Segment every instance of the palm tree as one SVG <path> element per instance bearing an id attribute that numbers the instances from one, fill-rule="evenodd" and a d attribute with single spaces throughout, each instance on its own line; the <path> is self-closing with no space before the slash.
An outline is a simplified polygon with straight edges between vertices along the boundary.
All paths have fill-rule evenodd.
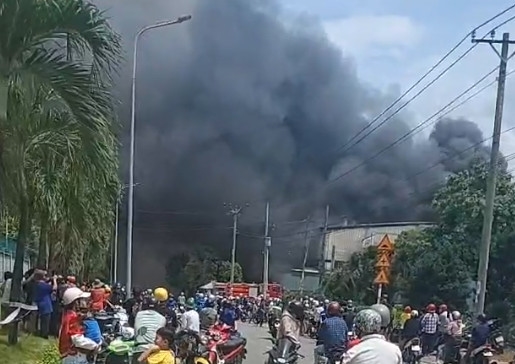
<path id="1" fill-rule="evenodd" d="M 68 162 L 76 168 L 75 176 L 69 178 L 69 183 L 76 182 L 90 172 L 90 178 L 100 178 L 99 183 L 114 185 L 110 179 L 113 175 L 112 162 L 103 167 L 102 162 L 116 154 L 112 141 L 113 100 L 109 91 L 112 71 L 116 69 L 121 54 L 120 38 L 110 27 L 104 14 L 91 3 L 81 0 L 1 0 L 0 5 L 0 167 L 4 200 L 19 217 L 18 240 L 11 300 L 19 300 L 21 293 L 21 284 L 25 249 L 35 214 L 34 207 L 43 190 L 37 183 L 44 180 L 36 173 L 41 171 L 41 162 L 50 155 L 57 156 L 64 152 Z M 51 194 L 56 205 L 46 211 L 41 211 L 40 221 L 50 218 L 45 213 L 54 213 L 61 204 L 56 194 Z M 83 185 L 75 186 L 81 197 L 88 196 L 99 190 Z M 78 230 L 68 222 L 64 238 L 72 236 Z M 15 326 L 9 336 L 9 342 L 14 343 L 18 340 Z"/>

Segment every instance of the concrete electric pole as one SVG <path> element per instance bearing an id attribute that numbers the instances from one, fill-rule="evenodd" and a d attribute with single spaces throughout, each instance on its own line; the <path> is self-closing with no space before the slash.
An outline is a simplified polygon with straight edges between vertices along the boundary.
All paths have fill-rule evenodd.
<path id="1" fill-rule="evenodd" d="M 500 141 L 501 128 L 503 112 L 504 97 L 506 76 L 507 62 L 513 55 L 508 56 L 509 45 L 515 43 L 509 39 L 509 33 L 504 33 L 501 41 L 494 39 L 495 34 L 492 32 L 492 39 L 475 39 L 473 33 L 472 43 L 488 43 L 500 58 L 500 64 L 499 68 L 497 94 L 491 152 L 485 199 L 484 218 L 482 229 L 482 235 L 479 256 L 476 309 L 477 314 L 484 312 L 489 257 L 493 219 L 493 213 L 496 185 L 496 181 Z M 494 46 L 496 44 L 501 44 L 501 52 Z"/>
<path id="2" fill-rule="evenodd" d="M 269 227 L 270 209 L 270 205 L 267 201 L 265 211 L 265 222 L 264 241 L 264 245 L 263 280 L 263 295 L 266 299 L 268 291 L 269 275 L 269 259 L 271 243 L 271 238 L 269 235 Z"/>
<path id="3" fill-rule="evenodd" d="M 244 207 L 238 205 L 226 204 L 229 208 L 228 215 L 232 215 L 233 219 L 233 226 L 232 230 L 233 230 L 232 239 L 231 262 L 230 286 L 232 295 L 232 293 L 235 277 L 236 252 L 237 239 L 238 225 L 238 219 Z M 248 206 L 248 204 L 245 205 Z"/>
<path id="4" fill-rule="evenodd" d="M 309 230 L 310 218 L 309 216 L 306 220 L 305 232 L 304 236 L 305 244 L 304 254 L 302 267 L 301 276 L 299 284 L 299 291 L 301 296 L 303 295 L 304 287 L 305 273 L 310 244 L 309 235 Z"/>

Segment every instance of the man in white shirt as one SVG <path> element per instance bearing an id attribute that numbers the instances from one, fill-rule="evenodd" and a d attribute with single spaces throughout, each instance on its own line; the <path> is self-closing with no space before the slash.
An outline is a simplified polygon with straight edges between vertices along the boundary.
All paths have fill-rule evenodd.
<path id="1" fill-rule="evenodd" d="M 154 344 L 156 337 L 156 332 L 161 328 L 166 326 L 166 318 L 155 310 L 157 306 L 157 302 L 153 299 L 149 299 L 143 303 L 142 310 L 136 314 L 134 327 L 135 335 L 134 358 L 138 358 L 140 354 L 144 352 Z"/>
<path id="2" fill-rule="evenodd" d="M 375 310 L 369 309 L 365 309 L 357 313 L 354 320 L 355 332 L 360 339 L 360 343 L 352 347 L 343 355 L 341 363 L 344 364 L 402 364 L 402 355 L 398 346 L 387 341 L 384 336 L 380 334 L 381 330 L 381 316 Z"/>
<path id="3" fill-rule="evenodd" d="M 195 303 L 193 298 L 190 298 L 186 301 L 185 306 L 187 311 L 182 315 L 180 321 L 179 330 L 190 330 L 199 333 L 200 331 L 200 320 L 198 312 L 195 309 Z"/>

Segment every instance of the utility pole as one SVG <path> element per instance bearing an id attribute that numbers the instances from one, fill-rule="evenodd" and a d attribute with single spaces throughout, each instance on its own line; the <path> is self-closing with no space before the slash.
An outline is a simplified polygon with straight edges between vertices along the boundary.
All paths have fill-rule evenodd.
<path id="1" fill-rule="evenodd" d="M 269 278 L 269 258 L 271 243 L 271 237 L 269 237 L 269 225 L 270 209 L 270 205 L 267 201 L 265 211 L 265 222 L 264 241 L 264 245 L 263 280 L 263 295 L 265 299 L 267 298 Z"/>
<path id="2" fill-rule="evenodd" d="M 299 286 L 299 290 L 301 297 L 303 294 L 304 287 L 305 273 L 306 267 L 309 250 L 310 241 L 309 240 L 309 231 L 310 217 L 306 217 L 305 235 L 304 233 L 305 246 L 301 276 Z"/>
<path id="3" fill-rule="evenodd" d="M 233 229 L 232 239 L 231 262 L 230 287 L 231 294 L 232 294 L 235 277 L 236 252 L 237 239 L 238 223 L 238 218 L 244 208 L 238 205 L 226 204 L 229 208 L 228 215 L 232 215 L 233 219 L 233 226 L 232 231 Z M 248 204 L 245 205 L 248 207 Z"/>
<path id="4" fill-rule="evenodd" d="M 515 43 L 509 39 L 509 33 L 503 33 L 502 41 L 494 39 L 495 33 L 492 31 L 490 40 L 486 39 L 475 39 L 475 35 L 472 33 L 472 43 L 488 43 L 500 58 L 499 74 L 497 79 L 498 83 L 492 143 L 489 168 L 487 181 L 481 243 L 479 254 L 478 277 L 477 287 L 476 314 L 484 312 L 489 257 L 493 219 L 493 213 L 496 185 L 497 170 L 500 142 L 500 138 L 503 110 L 507 63 L 513 54 L 508 57 L 509 45 Z M 494 44 L 501 44 L 501 52 L 499 53 Z"/>
<path id="5" fill-rule="evenodd" d="M 319 279 L 319 284 L 322 284 L 323 281 L 325 276 L 325 259 L 326 241 L 328 226 L 330 210 L 329 204 L 326 205 L 325 214 L 323 232 L 322 234 L 320 248 L 321 246 L 320 259 L 319 270 L 320 274 Z"/>

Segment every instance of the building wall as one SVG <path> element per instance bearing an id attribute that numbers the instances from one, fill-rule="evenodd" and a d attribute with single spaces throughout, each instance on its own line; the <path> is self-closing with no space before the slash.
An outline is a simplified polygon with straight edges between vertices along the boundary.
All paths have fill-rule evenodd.
<path id="1" fill-rule="evenodd" d="M 287 290 L 290 291 L 295 291 L 299 290 L 299 288 L 301 277 L 301 273 L 293 271 L 284 274 L 280 284 Z M 319 273 L 306 273 L 305 276 L 303 286 L 304 291 L 313 292 L 317 291 L 319 287 L 320 275 Z"/>
<path id="2" fill-rule="evenodd" d="M 413 223 L 372 224 L 366 225 L 359 225 L 336 228 L 329 230 L 324 241 L 324 261 L 326 270 L 330 270 L 334 246 L 334 259 L 336 267 L 339 262 L 344 262 L 350 259 L 351 255 L 364 249 L 370 246 L 376 246 L 386 233 L 393 243 L 398 235 L 403 232 L 415 229 L 423 229 L 431 226 L 433 224 L 427 222 Z"/>

